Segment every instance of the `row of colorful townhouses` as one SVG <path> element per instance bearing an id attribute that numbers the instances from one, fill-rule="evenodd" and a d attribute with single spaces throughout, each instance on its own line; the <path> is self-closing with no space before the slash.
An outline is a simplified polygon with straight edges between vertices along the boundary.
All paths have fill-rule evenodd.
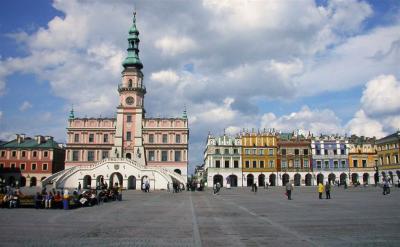
<path id="1" fill-rule="evenodd" d="M 196 173 L 202 173 L 196 177 L 210 187 L 217 183 L 227 187 L 234 187 L 251 186 L 255 183 L 259 186 L 281 186 L 290 181 L 296 186 L 312 186 L 321 182 L 325 184 L 326 182 L 351 185 L 364 185 L 381 183 L 385 178 L 392 183 L 399 183 L 400 171 L 399 157 L 400 131 L 381 139 L 353 136 L 349 137 L 337 136 L 314 136 L 310 134 L 304 135 L 299 132 L 287 133 L 279 133 L 273 130 L 257 132 L 243 132 L 234 137 L 226 135 L 218 136 L 208 135 L 206 147 L 204 153 L 204 165 L 196 169 Z"/>

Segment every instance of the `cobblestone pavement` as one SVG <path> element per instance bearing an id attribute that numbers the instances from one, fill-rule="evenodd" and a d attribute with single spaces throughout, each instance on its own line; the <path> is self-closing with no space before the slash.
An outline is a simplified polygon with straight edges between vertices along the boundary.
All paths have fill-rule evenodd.
<path id="1" fill-rule="evenodd" d="M 0 227 L 0 246 L 100 246 L 241 246 L 393 246 L 400 246 L 400 189 L 393 187 L 391 195 L 383 196 L 380 188 L 334 188 L 331 200 L 319 200 L 315 187 L 295 188 L 292 201 L 286 200 L 282 186 L 265 190 L 260 188 L 257 194 L 251 193 L 249 188 L 223 189 L 219 195 L 213 195 L 211 191 L 201 192 L 186 192 L 173 194 L 162 191 L 147 193 L 136 191 L 124 192 L 124 201 L 108 203 L 98 206 L 73 210 L 0 209 L 1 226 Z"/>

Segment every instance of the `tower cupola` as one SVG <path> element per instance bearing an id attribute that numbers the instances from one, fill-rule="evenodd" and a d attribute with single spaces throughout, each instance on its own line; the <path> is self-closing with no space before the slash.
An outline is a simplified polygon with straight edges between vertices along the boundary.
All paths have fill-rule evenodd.
<path id="1" fill-rule="evenodd" d="M 139 70 L 143 68 L 143 65 L 139 57 L 139 41 L 140 43 L 139 36 L 139 32 L 136 26 L 136 12 L 134 12 L 133 15 L 133 22 L 131 28 L 129 29 L 128 42 L 128 47 L 127 52 L 128 50 L 128 55 L 125 59 L 122 64 L 125 69 L 129 67 L 133 67 L 139 69 Z"/>

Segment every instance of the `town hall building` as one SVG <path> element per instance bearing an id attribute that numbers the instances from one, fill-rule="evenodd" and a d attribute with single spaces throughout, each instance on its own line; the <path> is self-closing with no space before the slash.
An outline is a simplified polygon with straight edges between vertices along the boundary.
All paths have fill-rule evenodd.
<path id="1" fill-rule="evenodd" d="M 117 182 L 125 188 L 130 189 L 139 189 L 145 180 L 149 181 L 152 189 L 165 189 L 171 183 L 186 183 L 188 168 L 188 149 L 189 133 L 186 109 L 181 117 L 169 118 L 145 118 L 144 98 L 147 91 L 144 83 L 142 70 L 143 65 L 139 57 L 139 32 L 136 26 L 136 14 L 134 14 L 133 23 L 129 31 L 128 40 L 128 55 L 122 63 L 123 68 L 121 82 L 117 87 L 119 95 L 119 104 L 117 108 L 116 118 L 76 118 L 72 109 L 69 117 L 67 129 L 67 136 L 65 170 L 45 180 L 44 183 L 56 183 L 56 187 L 77 187 L 79 182 L 85 187 L 95 188 L 100 183 L 106 182 L 113 185 Z"/>

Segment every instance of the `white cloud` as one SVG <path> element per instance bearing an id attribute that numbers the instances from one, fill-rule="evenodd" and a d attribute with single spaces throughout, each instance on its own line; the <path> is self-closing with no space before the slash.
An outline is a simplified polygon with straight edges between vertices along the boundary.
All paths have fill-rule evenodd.
<path id="1" fill-rule="evenodd" d="M 383 129 L 383 125 L 378 121 L 374 119 L 369 118 L 365 113 L 363 110 L 359 110 L 355 115 L 353 119 L 349 121 L 349 122 L 346 127 L 350 133 L 351 134 L 355 134 L 361 136 L 367 136 L 371 137 L 374 136 L 378 138 L 381 138 L 388 134 Z"/>
<path id="2" fill-rule="evenodd" d="M 160 49 L 162 54 L 165 56 L 173 56 L 187 52 L 196 48 L 196 46 L 195 42 L 191 39 L 187 37 L 179 37 L 165 36 L 158 40 L 156 40 L 154 44 L 156 48 Z"/>
<path id="3" fill-rule="evenodd" d="M 332 110 L 328 109 L 318 110 L 320 109 L 311 109 L 307 106 L 303 106 L 300 111 L 278 117 L 271 113 L 267 113 L 262 116 L 261 123 L 261 128 L 274 128 L 281 131 L 292 131 L 295 129 L 300 129 L 310 131 L 315 134 L 332 134 L 340 133 L 338 134 L 344 134 L 344 130 L 341 126 L 341 121 Z"/>
<path id="4" fill-rule="evenodd" d="M 400 115 L 400 81 L 396 80 L 395 75 L 381 75 L 371 80 L 367 83 L 361 99 L 362 108 L 365 110 L 368 115 L 374 115 L 391 114 L 396 113 Z"/>
<path id="5" fill-rule="evenodd" d="M 20 105 L 19 109 L 22 113 L 23 112 L 33 107 L 31 103 L 29 101 L 25 101 Z"/>
<path id="6" fill-rule="evenodd" d="M 400 83 L 394 75 L 381 75 L 374 78 L 367 82 L 363 92 L 363 95 L 360 101 L 361 105 L 361 109 L 355 113 L 354 117 L 349 122 L 346 127 L 350 133 L 359 135 L 370 136 L 375 136 L 380 138 L 397 130 L 400 128 L 400 101 L 399 97 L 400 93 Z"/>
<path id="7" fill-rule="evenodd" d="M 162 84 L 169 85 L 175 85 L 179 80 L 180 79 L 178 75 L 174 71 L 170 70 L 163 70 L 161 71 L 152 73 L 150 77 L 151 80 L 156 81 Z"/>
<path id="8" fill-rule="evenodd" d="M 0 110 L 0 120 L 2 120 L 3 114 L 2 110 L 1 112 Z"/>

